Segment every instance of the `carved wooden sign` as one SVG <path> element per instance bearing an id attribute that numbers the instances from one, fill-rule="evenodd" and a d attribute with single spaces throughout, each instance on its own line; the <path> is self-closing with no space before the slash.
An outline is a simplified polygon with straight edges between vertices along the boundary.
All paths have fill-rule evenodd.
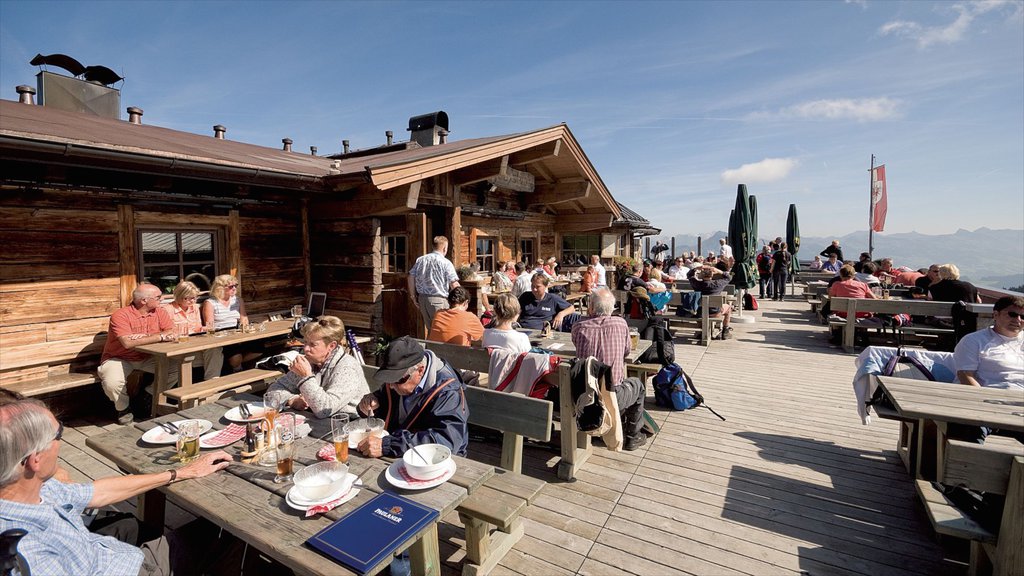
<path id="1" fill-rule="evenodd" d="M 488 179 L 489 183 L 500 188 L 518 192 L 533 192 L 535 189 L 535 177 L 532 173 L 507 167 L 505 173 Z"/>

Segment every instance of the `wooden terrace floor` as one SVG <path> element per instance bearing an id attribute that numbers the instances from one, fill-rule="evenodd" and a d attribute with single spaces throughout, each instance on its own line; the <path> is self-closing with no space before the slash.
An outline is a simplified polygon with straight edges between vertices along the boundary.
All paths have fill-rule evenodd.
<path id="1" fill-rule="evenodd" d="M 676 341 L 677 360 L 686 368 L 711 406 L 728 419 L 724 423 L 705 409 L 669 413 L 656 408 L 649 389 L 648 406 L 663 431 L 637 452 L 611 453 L 599 447 L 572 484 L 556 478 L 557 451 L 541 446 L 527 446 L 523 472 L 550 482 L 525 514 L 526 535 L 492 573 L 497 575 L 710 574 L 796 574 L 831 575 L 960 574 L 966 571 L 960 548 L 946 549 L 935 543 L 909 477 L 896 454 L 897 427 L 894 421 L 877 421 L 866 427 L 860 424 L 852 391 L 853 357 L 827 344 L 824 327 L 814 322 L 805 302 L 763 302 L 753 324 L 735 324 L 734 339 L 702 348 L 690 340 Z M 85 438 L 117 424 L 81 419 L 66 432 L 62 458 L 76 478 L 94 478 L 115 472 L 84 445 Z M 465 550 L 457 515 L 451 514 L 440 529 L 446 574 L 457 574 Z M 473 442 L 470 457 L 497 464 L 500 445 Z M 168 513 L 168 525 L 176 527 L 190 518 L 179 510 Z"/>

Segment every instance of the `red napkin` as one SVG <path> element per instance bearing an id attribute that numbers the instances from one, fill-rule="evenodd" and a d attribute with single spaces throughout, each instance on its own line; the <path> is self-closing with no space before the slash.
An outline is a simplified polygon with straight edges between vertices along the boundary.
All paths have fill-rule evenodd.
<path id="1" fill-rule="evenodd" d="M 208 438 L 204 441 L 207 445 L 220 447 L 228 445 L 237 441 L 245 436 L 246 432 L 246 426 L 235 423 L 232 423 L 213 436 Z"/>
<path id="2" fill-rule="evenodd" d="M 426 479 L 420 479 L 411 477 L 406 470 L 404 463 L 401 463 L 398 467 L 398 472 L 402 479 L 408 483 L 413 484 L 429 483 L 441 478 L 447 474 L 448 474 L 449 470 L 444 470 L 438 475 L 432 478 Z"/>
<path id="3" fill-rule="evenodd" d="M 342 504 L 342 500 L 349 496 L 352 490 L 356 489 L 354 483 L 347 492 L 338 498 L 326 503 L 313 506 L 311 506 L 306 510 L 305 515 L 306 518 L 327 512 Z"/>
<path id="4" fill-rule="evenodd" d="M 336 461 L 336 453 L 335 448 L 333 443 L 325 445 L 318 451 L 316 455 L 318 459 L 326 461 Z"/>

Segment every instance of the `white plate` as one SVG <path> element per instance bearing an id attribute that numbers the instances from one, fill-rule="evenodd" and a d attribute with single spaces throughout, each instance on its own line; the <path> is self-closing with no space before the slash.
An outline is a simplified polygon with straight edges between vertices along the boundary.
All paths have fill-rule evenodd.
<path id="1" fill-rule="evenodd" d="M 143 434 L 141 439 L 145 442 L 151 444 L 175 444 L 177 441 L 177 434 L 172 434 L 168 432 L 158 424 Z M 196 419 L 200 424 L 200 434 L 203 434 L 211 430 L 213 426 L 212 422 L 202 419 Z M 172 423 L 177 425 L 190 420 L 179 420 Z"/>
<path id="2" fill-rule="evenodd" d="M 218 448 L 227 446 L 245 438 L 244 434 L 238 439 L 224 443 L 212 443 L 211 439 L 218 435 L 223 430 L 211 430 L 200 437 L 200 448 Z"/>
<path id="3" fill-rule="evenodd" d="M 293 508 L 304 511 L 313 506 L 325 504 L 334 500 L 341 498 L 340 505 L 349 501 L 358 494 L 360 485 L 356 485 L 358 478 L 356 475 L 349 473 L 346 478 L 346 484 L 335 493 L 323 499 L 314 501 L 305 498 L 299 495 L 297 487 L 293 486 L 286 494 L 285 500 L 287 504 Z"/>
<path id="4" fill-rule="evenodd" d="M 401 475 L 399 471 L 404 465 L 403 460 L 397 460 L 388 467 L 385 473 L 385 478 L 391 485 L 401 489 L 414 490 L 421 490 L 435 487 L 446 482 L 454 475 L 457 467 L 454 460 L 449 460 L 449 467 L 441 476 L 428 482 L 407 482 Z"/>
<path id="5" fill-rule="evenodd" d="M 252 403 L 248 403 L 247 406 L 252 414 L 250 418 L 243 418 L 237 406 L 228 410 L 224 415 L 227 420 L 240 423 L 257 422 L 264 419 L 265 407 L 263 402 L 254 402 Z"/>

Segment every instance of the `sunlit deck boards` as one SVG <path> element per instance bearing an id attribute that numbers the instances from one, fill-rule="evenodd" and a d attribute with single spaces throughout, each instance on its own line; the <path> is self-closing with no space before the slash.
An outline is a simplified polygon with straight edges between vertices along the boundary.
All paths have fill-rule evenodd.
<path id="1" fill-rule="evenodd" d="M 754 325 L 735 324 L 735 339 L 705 347 L 677 343 L 677 356 L 709 403 L 729 420 L 723 422 L 704 409 L 670 413 L 655 409 L 649 392 L 649 408 L 663 426 L 661 434 L 638 452 L 615 454 L 598 447 L 572 484 L 556 479 L 557 452 L 534 446 L 525 449 L 524 472 L 550 482 L 525 515 L 526 535 L 494 570 L 493 574 L 789 574 L 928 574 L 963 573 L 964 566 L 946 561 L 917 505 L 913 485 L 895 453 L 897 426 L 888 420 L 861 426 L 852 391 L 853 357 L 827 345 L 823 326 L 813 323 L 805 302 L 764 303 Z M 445 573 L 454 574 L 465 551 L 456 514 L 441 529 Z M 105 470 L 72 450 L 62 449 L 70 464 L 87 477 Z M 500 445 L 472 443 L 470 455 L 496 464 Z M 83 449 L 84 436 L 74 435 L 70 443 Z"/>

